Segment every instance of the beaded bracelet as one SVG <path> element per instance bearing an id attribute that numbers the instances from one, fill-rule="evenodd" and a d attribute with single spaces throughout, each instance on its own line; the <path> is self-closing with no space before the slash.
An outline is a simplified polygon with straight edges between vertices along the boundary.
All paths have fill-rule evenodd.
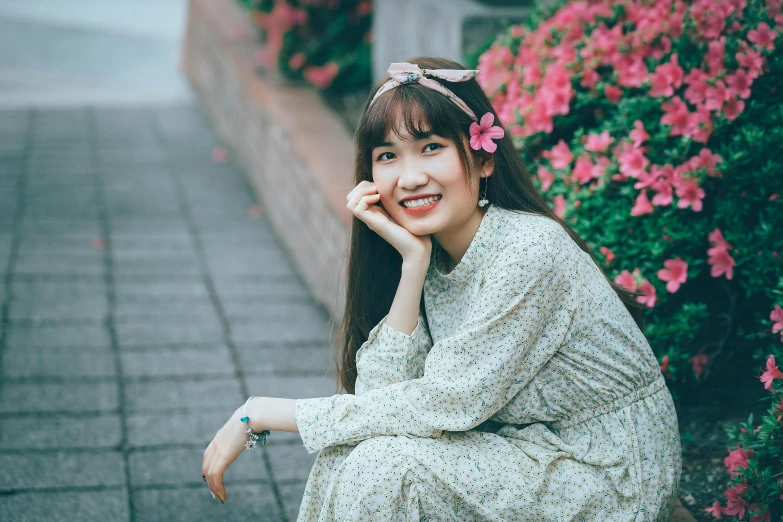
<path id="1" fill-rule="evenodd" d="M 256 448 L 256 444 L 259 439 L 265 444 L 266 436 L 270 434 L 270 430 L 264 430 L 259 433 L 254 432 L 250 429 L 249 424 L 245 431 L 250 438 L 245 445 L 247 449 L 252 450 Z M 246 408 L 249 400 L 255 397 L 259 397 L 260 396 L 251 395 L 247 400 L 244 406 L 243 411 L 243 415 L 240 420 L 242 422 L 248 424 L 249 418 L 246 414 Z"/>

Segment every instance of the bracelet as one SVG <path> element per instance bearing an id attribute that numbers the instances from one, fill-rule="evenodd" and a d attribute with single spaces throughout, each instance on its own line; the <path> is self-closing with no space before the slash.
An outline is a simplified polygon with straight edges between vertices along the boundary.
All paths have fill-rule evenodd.
<path id="1" fill-rule="evenodd" d="M 250 438 L 245 445 L 247 449 L 252 450 L 256 448 L 257 441 L 260 439 L 264 445 L 266 441 L 266 436 L 270 434 L 270 430 L 264 430 L 258 433 L 252 431 L 248 424 L 248 426 L 245 431 Z M 260 396 L 251 395 L 247 400 L 244 406 L 243 411 L 243 415 L 240 420 L 244 423 L 248 423 L 249 419 L 246 414 L 246 408 L 249 401 L 253 398 Z"/>

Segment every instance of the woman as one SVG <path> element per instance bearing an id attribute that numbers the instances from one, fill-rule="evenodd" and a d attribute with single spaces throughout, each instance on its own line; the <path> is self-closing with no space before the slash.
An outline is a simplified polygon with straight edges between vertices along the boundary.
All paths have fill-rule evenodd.
<path id="1" fill-rule="evenodd" d="M 610 520 L 669 520 L 681 474 L 677 416 L 652 351 L 632 314 L 640 315 L 634 294 L 612 283 L 594 260 L 587 244 L 547 207 L 503 129 L 495 125 L 496 113 L 471 72 L 452 61 L 421 57 L 391 67 L 366 104 L 356 134 L 356 186 L 346 198 L 354 215 L 339 375 L 347 394 L 300 400 L 257 398 L 246 404 L 251 429 L 298 431 L 308 452 L 320 452 L 308 480 L 297 520 Z M 222 472 L 244 445 L 236 412 L 205 452 L 204 471 L 212 490 L 223 496 Z"/>

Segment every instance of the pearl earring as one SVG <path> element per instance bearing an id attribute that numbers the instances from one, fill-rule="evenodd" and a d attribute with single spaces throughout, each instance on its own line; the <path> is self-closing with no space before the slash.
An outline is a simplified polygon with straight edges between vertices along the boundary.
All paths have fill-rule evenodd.
<path id="1" fill-rule="evenodd" d="M 488 178 L 485 178 L 485 185 L 483 194 L 482 194 L 481 198 L 478 202 L 479 207 L 483 207 L 487 205 L 489 202 L 486 196 L 486 187 L 488 183 Z"/>

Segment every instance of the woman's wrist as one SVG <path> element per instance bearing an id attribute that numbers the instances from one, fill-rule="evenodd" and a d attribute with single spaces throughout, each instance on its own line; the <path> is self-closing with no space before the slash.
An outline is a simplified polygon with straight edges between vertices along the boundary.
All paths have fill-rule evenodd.
<path id="1" fill-rule="evenodd" d="M 259 397 L 250 400 L 247 405 L 248 425 L 252 431 L 257 433 L 264 430 L 296 432 L 298 431 L 295 420 L 295 399 L 264 397 Z"/>

